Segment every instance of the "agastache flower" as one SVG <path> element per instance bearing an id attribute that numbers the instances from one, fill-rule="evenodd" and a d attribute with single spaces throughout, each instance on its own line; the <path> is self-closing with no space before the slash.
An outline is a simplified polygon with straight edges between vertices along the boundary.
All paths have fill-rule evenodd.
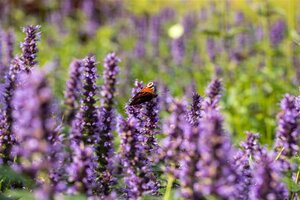
<path id="1" fill-rule="evenodd" d="M 271 25 L 270 35 L 270 39 L 272 46 L 276 47 L 281 43 L 284 38 L 284 36 L 286 29 L 286 22 L 283 20 L 279 20 L 277 21 Z"/>
<path id="2" fill-rule="evenodd" d="M 282 181 L 283 176 L 281 172 L 280 171 L 280 165 L 278 162 L 274 161 L 274 156 L 272 155 L 267 154 L 267 152 L 265 152 L 260 156 L 260 160 L 255 164 L 253 174 L 253 183 L 251 188 L 250 195 L 250 199 L 252 200 L 263 199 L 267 200 L 282 199 L 287 199 L 288 197 L 288 191 L 286 187 Z"/>
<path id="3" fill-rule="evenodd" d="M 186 121 L 185 123 L 184 136 L 184 141 L 181 146 L 183 152 L 183 156 L 181 158 L 180 163 L 180 167 L 178 170 L 178 174 L 180 182 L 182 196 L 186 199 L 203 199 L 203 196 L 201 192 L 198 188 L 198 185 L 201 181 L 201 177 L 199 177 L 199 163 L 201 159 L 201 155 L 199 146 L 200 132 L 198 126 L 194 126 Z"/>
<path id="4" fill-rule="evenodd" d="M 68 181 L 71 185 L 68 189 L 68 193 L 74 194 L 76 193 L 83 192 L 89 196 L 93 196 L 94 192 L 97 188 L 97 181 L 96 183 L 97 178 L 95 172 L 97 165 L 96 158 L 94 154 L 94 150 L 91 145 L 86 145 L 81 141 L 71 141 L 70 147 L 72 154 L 71 162 L 66 168 L 68 175 Z"/>
<path id="5" fill-rule="evenodd" d="M 146 41 L 147 31 L 147 21 L 145 17 L 141 17 L 139 18 L 135 17 L 134 20 L 134 24 L 138 34 L 137 38 L 138 37 L 135 48 L 135 52 L 134 52 L 137 57 L 140 58 L 144 57 L 146 53 L 145 45 Z"/>
<path id="6" fill-rule="evenodd" d="M 253 172 L 251 161 L 254 162 L 258 160 L 262 154 L 263 150 L 260 146 L 258 142 L 258 139 L 259 135 L 248 132 L 246 141 L 242 141 L 240 145 L 241 149 L 237 151 L 236 155 L 234 157 L 234 165 L 236 169 L 238 176 L 236 190 L 236 199 L 245 200 L 250 199 L 249 195 L 250 189 L 253 183 L 253 179 L 252 170 Z"/>
<path id="7" fill-rule="evenodd" d="M 212 38 L 208 38 L 206 42 L 206 46 L 209 57 L 211 61 L 211 62 L 215 62 L 217 53 L 217 49 L 216 45 L 217 47 L 215 40 Z"/>
<path id="8" fill-rule="evenodd" d="M 236 186 L 237 180 L 237 174 L 234 167 L 232 163 L 232 146 L 229 137 L 225 133 L 222 126 L 223 122 L 222 116 L 217 110 L 211 109 L 212 110 L 207 110 L 200 123 L 201 138 L 200 139 L 199 146 L 201 154 L 201 159 L 198 166 L 200 170 L 199 175 L 201 177 L 201 181 L 199 181 L 198 190 L 204 195 L 213 195 L 221 199 L 235 199 L 234 194 Z"/>
<path id="9" fill-rule="evenodd" d="M 12 114 L 13 111 L 12 98 L 14 94 L 16 86 L 17 86 L 17 77 L 21 69 L 23 63 L 21 61 L 17 56 L 12 62 L 8 73 L 6 77 L 4 96 L 4 110 L 3 114 L 4 120 L 2 124 L 0 138 L 0 142 L 1 146 L 0 151 L 2 159 L 4 164 L 8 164 L 9 161 L 11 161 L 10 151 L 15 142 L 15 137 L 12 132 L 13 117 Z"/>
<path id="10" fill-rule="evenodd" d="M 164 171 L 176 177 L 178 176 L 177 168 L 178 166 L 178 162 L 181 158 L 183 154 L 182 151 L 182 145 L 184 141 L 184 133 L 185 131 L 189 126 L 186 119 L 186 104 L 177 100 L 172 105 L 171 109 L 172 113 L 167 122 L 164 124 L 163 131 L 166 135 L 167 136 L 162 142 L 161 148 L 159 153 L 159 157 L 166 162 L 166 166 L 164 167 Z"/>
<path id="11" fill-rule="evenodd" d="M 143 125 L 141 133 L 146 137 L 145 146 L 146 149 L 149 155 L 147 156 L 151 156 L 155 154 L 156 154 L 159 147 L 155 135 L 159 133 L 157 132 L 159 127 L 158 128 L 159 116 L 159 102 L 158 98 L 155 98 L 150 101 L 145 103 L 145 113 L 144 111 L 145 118 L 144 127 Z"/>
<path id="12" fill-rule="evenodd" d="M 202 103 L 203 99 L 199 94 L 195 93 L 194 92 L 192 99 L 193 100 L 192 103 L 191 108 L 188 114 L 189 122 L 193 125 L 191 126 L 197 127 L 202 116 L 203 109 L 202 108 Z"/>
<path id="13" fill-rule="evenodd" d="M 159 42 L 161 34 L 161 16 L 158 14 L 153 16 L 150 19 L 150 39 L 152 46 L 152 56 L 159 56 L 160 52 L 159 51 Z"/>
<path id="14" fill-rule="evenodd" d="M 203 106 L 205 110 L 206 109 L 210 108 L 215 109 L 218 107 L 218 104 L 222 95 L 222 89 L 223 91 L 222 82 L 218 79 L 213 79 L 209 84 L 206 89 L 205 94 L 206 92 L 206 96 L 203 102 Z"/>
<path id="15" fill-rule="evenodd" d="M 295 103 L 295 96 L 290 95 L 286 94 L 282 100 L 281 103 L 281 112 L 278 114 L 277 119 L 278 123 L 276 136 L 276 140 L 275 147 L 280 151 L 284 148 L 282 152 L 282 155 L 289 157 L 291 157 L 297 154 L 299 150 L 299 146 L 298 146 L 300 139 L 300 131 L 298 123 L 299 117 Z"/>
<path id="16" fill-rule="evenodd" d="M 101 93 L 102 98 L 101 101 L 102 104 L 99 118 L 101 122 L 100 135 L 100 142 L 97 147 L 101 153 L 102 157 L 99 163 L 100 166 L 97 170 L 100 176 L 100 180 L 102 184 L 105 195 L 108 195 L 110 191 L 110 185 L 112 184 L 112 180 L 111 169 L 112 163 L 110 161 L 113 156 L 113 136 L 112 134 L 113 126 L 115 123 L 115 119 L 113 107 L 114 105 L 114 99 L 116 91 L 117 77 L 119 70 L 118 64 L 120 60 L 115 53 L 110 53 L 105 57 L 104 62 L 104 75 L 103 73 L 104 82 Z"/>
<path id="17" fill-rule="evenodd" d="M 126 111 L 126 115 L 127 113 L 128 117 L 133 117 L 139 119 L 141 122 L 142 116 L 142 115 L 140 111 L 142 109 L 142 105 L 131 106 L 127 105 L 125 107 Z M 135 80 L 134 87 L 133 86 L 131 93 L 133 94 L 130 96 L 134 97 L 143 87 L 143 82 L 141 81 Z"/>
<path id="18" fill-rule="evenodd" d="M 171 44 L 171 50 L 173 61 L 178 65 L 182 64 L 184 58 L 185 52 L 185 44 L 183 36 L 180 37 L 176 39 L 172 39 Z"/>
<path id="19" fill-rule="evenodd" d="M 9 30 L 5 35 L 5 44 L 6 50 L 4 63 L 8 66 L 12 60 L 14 56 L 13 52 L 14 46 L 14 32 L 11 30 Z"/>
<path id="20" fill-rule="evenodd" d="M 72 121 L 78 108 L 79 91 L 80 87 L 81 76 L 83 64 L 80 60 L 73 60 L 71 64 L 70 65 L 69 79 L 67 82 L 65 92 L 65 105 L 67 106 L 67 110 L 66 117 L 67 121 L 70 122 Z"/>
<path id="21" fill-rule="evenodd" d="M 156 179 L 149 165 L 149 161 L 146 157 L 144 146 L 142 143 L 142 136 L 139 132 L 139 125 L 137 120 L 133 117 L 129 117 L 128 120 L 121 119 L 119 123 L 120 128 L 121 140 L 121 148 L 122 164 L 124 167 L 125 176 L 124 180 L 127 187 L 126 186 L 127 199 L 132 199 L 132 200 L 140 198 L 143 193 L 156 193 L 158 189 Z"/>
<path id="22" fill-rule="evenodd" d="M 24 69 L 26 72 L 30 72 L 30 71 L 38 62 L 36 59 L 38 50 L 37 45 L 37 41 L 39 41 L 40 37 L 40 25 L 35 26 L 31 25 L 30 25 L 28 26 L 27 26 L 22 29 L 23 31 L 26 35 L 24 42 L 20 45 L 22 49 L 22 54 L 21 59 L 24 63 Z"/>
<path id="23" fill-rule="evenodd" d="M 13 100 L 13 104 L 16 108 L 13 112 L 13 116 L 16 121 L 13 125 L 13 130 L 18 142 L 18 145 L 14 146 L 13 152 L 18 158 L 18 163 L 13 167 L 18 171 L 23 172 L 33 179 L 39 179 L 39 174 L 45 173 L 48 178 L 56 162 L 53 158 L 56 149 L 54 144 L 57 139 L 57 134 L 54 130 L 55 128 L 55 124 L 51 116 L 51 102 L 52 98 L 51 91 L 49 88 L 45 79 L 45 75 L 41 71 L 33 70 L 31 74 L 22 74 L 21 79 L 22 83 L 17 89 Z M 55 185 L 45 183 L 40 180 L 38 180 L 36 188 L 36 197 L 39 199 L 53 199 Z"/>
<path id="24" fill-rule="evenodd" d="M 93 56 L 87 56 L 83 61 L 83 65 L 84 70 L 83 75 L 83 91 L 80 108 L 80 112 L 82 116 L 83 121 L 81 123 L 81 134 L 83 134 L 83 138 L 84 144 L 90 144 L 94 143 L 95 139 L 99 140 L 99 131 L 98 124 L 99 122 L 96 108 L 95 103 L 96 105 L 96 98 L 95 100 L 96 92 L 97 88 L 96 83 L 97 78 L 95 62 L 95 57 Z"/>

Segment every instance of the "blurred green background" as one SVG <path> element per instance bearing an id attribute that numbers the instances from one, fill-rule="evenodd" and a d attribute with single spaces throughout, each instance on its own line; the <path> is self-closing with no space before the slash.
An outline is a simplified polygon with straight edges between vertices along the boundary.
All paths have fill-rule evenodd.
<path id="1" fill-rule="evenodd" d="M 58 99 L 63 100 L 63 92 L 68 75 L 68 67 L 73 58 L 82 58 L 90 53 L 95 54 L 98 61 L 99 85 L 101 84 L 102 65 L 105 54 L 115 50 L 121 59 L 117 102 L 118 110 L 122 113 L 125 104 L 130 97 L 130 92 L 135 79 L 146 81 L 155 80 L 167 86 L 173 96 L 180 97 L 184 95 L 190 102 L 191 88 L 195 88 L 200 94 L 204 96 L 205 87 L 212 78 L 217 77 L 222 79 L 224 84 L 224 95 L 221 102 L 222 112 L 225 116 L 226 128 L 233 136 L 235 143 L 244 137 L 245 130 L 262 133 L 261 141 L 268 144 L 272 144 L 276 126 L 276 114 L 280 111 L 279 102 L 285 93 L 299 94 L 298 88 L 300 75 L 300 45 L 299 28 L 300 14 L 299 10 L 300 0 L 272 0 L 267 1 L 239 0 L 130 0 L 126 1 L 108 0 L 104 1 L 92 0 L 85 1 L 71 0 L 60 1 L 42 0 L 0 0 L 0 6 L 1 28 L 3 32 L 10 30 L 15 30 L 15 54 L 20 54 L 19 43 L 25 38 L 20 28 L 29 24 L 42 24 L 42 35 L 41 40 L 38 44 L 39 51 L 38 58 L 40 66 L 49 71 L 49 80 Z M 181 62 L 176 61 L 176 51 L 171 44 L 183 41 L 184 51 Z M 271 39 L 271 34 L 279 34 L 280 43 L 273 45 Z M 160 20 L 159 31 L 155 30 L 155 16 Z M 273 28 L 278 21 L 282 22 L 282 27 Z M 137 49 L 139 45 L 146 51 L 142 54 Z M 157 33 L 158 45 L 152 45 Z M 175 31 L 179 31 L 180 38 L 174 38 Z M 164 91 L 159 91 L 159 95 L 164 95 Z M 183 29 L 182 36 L 179 29 Z"/>

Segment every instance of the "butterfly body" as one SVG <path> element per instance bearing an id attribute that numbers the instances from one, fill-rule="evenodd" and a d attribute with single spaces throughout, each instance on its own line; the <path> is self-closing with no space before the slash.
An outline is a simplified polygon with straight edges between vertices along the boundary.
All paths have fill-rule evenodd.
<path id="1" fill-rule="evenodd" d="M 156 90 L 155 92 L 155 87 L 153 82 L 149 82 L 146 87 L 145 87 L 134 96 L 131 101 L 129 105 L 132 106 L 137 105 L 150 101 L 154 98 L 157 97 Z"/>

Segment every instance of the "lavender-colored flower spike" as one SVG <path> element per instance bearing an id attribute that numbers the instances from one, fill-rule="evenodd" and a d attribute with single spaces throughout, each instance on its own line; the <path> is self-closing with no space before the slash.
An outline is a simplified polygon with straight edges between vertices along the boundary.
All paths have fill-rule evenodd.
<path id="1" fill-rule="evenodd" d="M 95 97 L 97 88 L 96 84 L 97 74 L 96 75 L 95 57 L 93 56 L 87 56 L 83 61 L 84 68 L 83 71 L 83 96 L 81 100 L 80 112 L 82 116 L 83 120 L 81 126 L 81 134 L 83 134 L 83 140 L 85 144 L 90 144 L 94 143 L 95 139 L 99 140 L 99 131 L 98 124 L 99 122 L 96 107 L 95 108 L 96 101 Z"/>
<path id="2" fill-rule="evenodd" d="M 251 188 L 250 195 L 250 199 L 252 200 L 263 199 L 267 200 L 282 199 L 287 199 L 288 197 L 288 191 L 281 179 L 283 177 L 280 171 L 280 166 L 278 162 L 274 161 L 274 157 L 273 155 L 269 155 L 265 152 L 260 156 L 260 160 L 256 163 L 254 167 L 253 178 L 253 183 Z"/>
<path id="3" fill-rule="evenodd" d="M 15 43 L 14 36 L 14 32 L 11 30 L 10 30 L 6 33 L 5 38 L 5 45 L 6 49 L 4 63 L 5 65 L 9 66 L 9 65 L 12 60 L 14 56 L 13 52 L 14 46 L 14 41 Z"/>
<path id="4" fill-rule="evenodd" d="M 299 117 L 299 113 L 297 111 L 295 103 L 295 96 L 290 95 L 286 94 L 282 100 L 281 103 L 281 112 L 279 113 L 277 118 L 278 122 L 275 147 L 279 150 L 284 149 L 282 153 L 282 155 L 284 155 L 290 157 L 298 154 L 299 152 L 300 132 L 300 128 L 298 124 Z"/>
<path id="5" fill-rule="evenodd" d="M 102 103 L 102 107 L 106 108 L 108 110 L 112 110 L 113 104 L 114 104 L 113 99 L 115 95 L 117 80 L 118 79 L 116 79 L 119 72 L 119 69 L 118 64 L 120 61 L 120 60 L 116 55 L 115 53 L 110 53 L 105 57 L 104 62 L 104 75 L 103 73 L 104 82 L 101 93 L 102 99 L 101 98 Z"/>
<path id="6" fill-rule="evenodd" d="M 199 175 L 201 177 L 201 181 L 199 182 L 198 189 L 203 195 L 214 195 L 221 199 L 235 199 L 234 193 L 235 191 L 237 180 L 237 174 L 233 166 L 231 158 L 232 158 L 232 148 L 231 143 L 229 137 L 225 134 L 222 126 L 223 120 L 221 114 L 217 111 L 213 109 L 207 111 L 200 123 L 201 136 L 199 144 L 200 151 L 202 156 L 198 166 L 200 170 Z"/>
<path id="7" fill-rule="evenodd" d="M 210 108 L 214 108 L 214 109 L 218 107 L 218 104 L 222 95 L 222 89 L 223 91 L 222 82 L 218 79 L 213 79 L 209 84 L 206 89 L 206 97 L 203 102 L 204 106 L 203 104 L 204 109 Z"/>
<path id="8" fill-rule="evenodd" d="M 130 118 L 127 120 L 121 119 L 119 123 L 121 138 L 121 149 L 122 163 L 125 169 L 125 176 L 124 180 L 127 187 L 126 190 L 128 200 L 129 199 L 138 199 L 144 193 L 157 193 L 158 187 L 156 180 L 152 171 L 145 153 L 144 145 L 142 145 L 141 135 L 138 130 L 139 126 L 136 119 Z"/>
<path id="9" fill-rule="evenodd" d="M 192 99 L 193 99 L 192 103 L 191 108 L 188 114 L 189 122 L 195 127 L 197 127 L 202 116 L 203 109 L 202 108 L 202 103 L 203 99 L 199 94 L 195 93 L 194 92 Z"/>
<path id="10" fill-rule="evenodd" d="M 215 40 L 211 38 L 208 38 L 206 42 L 207 50 L 210 60 L 213 62 L 216 60 L 217 50 L 216 43 L 215 45 Z"/>
<path id="11" fill-rule="evenodd" d="M 17 77 L 19 72 L 20 72 L 22 64 L 21 60 L 17 57 L 12 61 L 7 77 L 6 75 L 6 78 L 4 96 L 4 110 L 3 117 L 4 117 L 1 129 L 0 140 L 0 152 L 2 160 L 4 164 L 8 164 L 9 161 L 11 161 L 10 151 L 15 142 L 15 137 L 12 132 L 13 117 L 12 114 L 13 111 L 12 98 L 14 94 L 17 82 Z"/>
<path id="12" fill-rule="evenodd" d="M 275 47 L 276 47 L 281 43 L 284 38 L 284 36 L 286 29 L 287 25 L 286 27 L 286 22 L 283 20 L 279 20 L 277 21 L 273 24 L 272 24 L 270 32 L 270 38 L 271 44 Z"/>
<path id="13" fill-rule="evenodd" d="M 262 154 L 263 148 L 259 145 L 258 138 L 259 140 L 259 135 L 260 134 L 256 133 L 247 132 L 247 137 L 246 141 L 241 142 L 241 145 L 240 145 L 243 149 L 243 150 L 247 155 L 249 158 L 251 157 L 255 159 L 255 158 L 260 156 Z"/>
<path id="14" fill-rule="evenodd" d="M 246 141 L 241 142 L 240 147 L 241 145 L 241 149 L 237 151 L 236 155 L 234 157 L 234 166 L 235 166 L 238 177 L 236 189 L 236 199 L 244 200 L 248 200 L 250 198 L 249 196 L 249 192 L 251 187 L 253 183 L 252 178 L 253 180 L 252 170 L 253 172 L 250 161 L 252 160 L 257 161 L 257 159 L 259 159 L 262 154 L 263 150 L 258 143 L 258 139 L 259 135 L 248 132 Z"/>
<path id="15" fill-rule="evenodd" d="M 83 63 L 79 60 L 73 60 L 71 64 L 70 65 L 69 79 L 67 82 L 65 92 L 65 104 L 67 107 L 66 118 L 69 123 L 72 121 L 75 116 L 75 114 L 78 109 L 78 102 L 81 78 L 82 69 Z"/>
<path id="16" fill-rule="evenodd" d="M 181 147 L 183 151 L 183 155 L 181 158 L 179 171 L 178 173 L 181 186 L 181 192 L 184 199 L 203 199 L 203 196 L 200 190 L 198 190 L 198 183 L 201 182 L 201 177 L 199 177 L 199 162 L 201 159 L 201 155 L 199 147 L 200 132 L 198 126 L 194 126 L 186 121 L 185 123 L 184 136 L 184 141 Z"/>
<path id="17" fill-rule="evenodd" d="M 24 63 L 24 69 L 26 72 L 30 72 L 30 71 L 38 62 L 36 59 L 38 50 L 37 45 L 37 41 L 39 41 L 40 37 L 40 25 L 35 26 L 31 25 L 30 25 L 23 28 L 23 31 L 26 35 L 25 39 L 23 43 L 21 43 L 22 53 L 22 54 L 21 58 Z"/>
<path id="18" fill-rule="evenodd" d="M 127 105 L 125 107 L 126 111 L 126 115 L 127 113 L 128 117 L 132 117 L 136 118 L 140 120 L 142 119 L 142 113 L 139 111 L 141 110 L 143 106 L 142 105 L 132 106 Z M 143 87 L 143 82 L 141 81 L 135 80 L 134 87 L 132 89 L 131 94 L 132 92 L 132 97 L 136 95 Z"/>
<path id="19" fill-rule="evenodd" d="M 146 17 L 141 17 L 139 18 L 135 17 L 134 19 L 133 17 L 135 27 L 137 31 L 138 35 L 136 36 L 138 37 L 135 48 L 135 52 L 134 52 L 137 57 L 140 58 L 144 57 L 146 53 L 145 45 L 147 37 L 147 22 Z"/>
<path id="20" fill-rule="evenodd" d="M 185 44 L 184 37 L 182 36 L 176 39 L 173 39 L 171 42 L 171 50 L 173 61 L 178 65 L 182 64 L 185 54 Z"/>
<path id="21" fill-rule="evenodd" d="M 97 179 L 95 171 L 97 165 L 96 158 L 94 154 L 94 149 L 89 145 L 84 145 L 82 141 L 77 141 L 75 140 L 71 142 L 70 146 L 72 153 L 71 163 L 67 166 L 66 170 L 68 174 L 68 181 L 71 185 L 68 189 L 68 193 L 75 194 L 81 192 L 85 193 L 88 197 L 93 196 L 94 191 L 98 188 L 96 181 Z"/>
<path id="22" fill-rule="evenodd" d="M 110 186 L 112 185 L 112 181 L 111 168 L 112 164 L 110 161 L 113 156 L 113 136 L 112 132 L 115 122 L 114 109 L 113 111 L 115 92 L 116 92 L 117 76 L 119 72 L 118 64 L 120 60 L 115 53 L 110 53 L 105 57 L 104 62 L 104 75 L 103 73 L 104 82 L 101 93 L 102 98 L 101 101 L 102 104 L 100 112 L 100 117 L 99 117 L 101 125 L 100 130 L 100 143 L 96 145 L 99 152 L 100 152 L 102 157 L 99 160 L 99 166 L 97 170 L 99 174 L 103 189 L 104 194 L 108 195 L 110 191 Z"/>
<path id="23" fill-rule="evenodd" d="M 43 173 L 48 175 L 44 177 L 49 177 L 50 173 L 56 162 L 53 158 L 56 149 L 54 143 L 57 139 L 57 135 L 55 131 L 55 124 L 51 115 L 51 103 L 52 97 L 50 88 L 48 87 L 45 79 L 45 75 L 41 71 L 33 70 L 31 74 L 22 74 L 21 79 L 22 83 L 17 89 L 13 100 L 13 104 L 16 108 L 13 112 L 13 116 L 15 120 L 13 127 L 14 133 L 18 141 L 18 145 L 14 146 L 13 151 L 18 158 L 19 162 L 16 164 L 15 169 L 26 174 L 34 179 L 39 179 L 38 174 Z M 39 180 L 37 183 L 36 195 L 38 199 L 53 199 L 54 193 L 54 185 L 47 184 Z"/>
<path id="24" fill-rule="evenodd" d="M 165 123 L 163 128 L 163 132 L 167 134 L 167 136 L 162 142 L 162 143 L 159 155 L 166 163 L 165 169 L 164 170 L 174 176 L 178 176 L 176 168 L 177 168 L 178 162 L 181 158 L 183 154 L 182 151 L 182 145 L 184 141 L 184 132 L 189 126 L 186 119 L 186 107 L 185 103 L 179 101 L 175 101 L 172 106 L 171 111 L 172 109 L 172 113 L 170 117 L 167 122 L 168 123 Z"/>
<path id="25" fill-rule="evenodd" d="M 152 56 L 159 56 L 160 53 L 159 48 L 159 42 L 161 34 L 161 18 L 160 14 L 159 14 L 152 16 L 150 19 L 150 39 L 152 46 Z"/>
<path id="26" fill-rule="evenodd" d="M 156 137 L 154 136 L 158 134 L 158 130 L 159 114 L 159 98 L 155 98 L 145 104 L 145 109 L 144 113 L 145 119 L 142 129 L 141 133 L 145 136 L 146 140 L 145 142 L 145 146 L 148 156 L 150 157 L 157 153 L 157 151 L 159 147 L 157 141 Z"/>

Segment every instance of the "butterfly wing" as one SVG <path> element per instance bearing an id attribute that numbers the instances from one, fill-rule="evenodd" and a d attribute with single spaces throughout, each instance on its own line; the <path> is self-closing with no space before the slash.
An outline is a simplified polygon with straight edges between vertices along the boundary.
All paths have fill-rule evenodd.
<path id="1" fill-rule="evenodd" d="M 151 100 L 158 95 L 147 92 L 144 92 L 140 91 L 142 92 L 138 92 L 132 99 L 129 105 L 137 105 Z"/>

